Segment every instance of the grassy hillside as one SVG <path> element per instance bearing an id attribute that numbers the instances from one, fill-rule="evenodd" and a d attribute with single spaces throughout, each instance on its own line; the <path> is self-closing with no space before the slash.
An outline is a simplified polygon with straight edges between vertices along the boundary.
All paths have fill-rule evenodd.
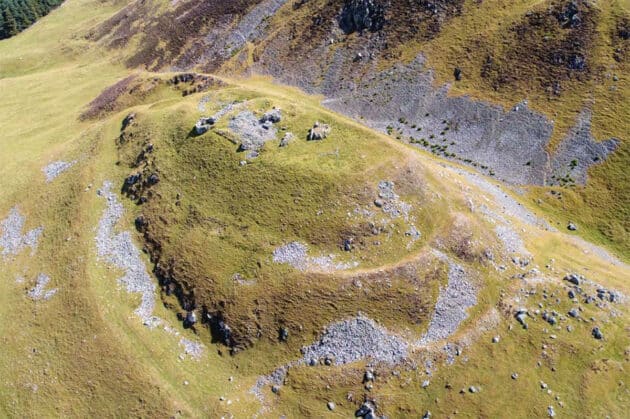
<path id="1" fill-rule="evenodd" d="M 628 405 L 627 303 L 570 301 L 564 274 L 574 271 L 628 296 L 628 266 L 614 263 L 563 234 L 541 229 L 514 215 L 521 208 L 538 210 L 526 201 L 508 213 L 491 191 L 503 191 L 480 182 L 464 169 L 371 130 L 320 105 L 321 98 L 260 78 L 200 76 L 192 84 L 172 82 L 178 74 L 127 69 L 125 60 L 133 50 L 98 48 L 86 37 L 124 5 L 90 0 L 69 0 L 30 29 L 0 44 L 0 127 L 0 221 L 16 206 L 25 218 L 24 232 L 44 227 L 37 249 L 0 259 L 0 377 L 0 416 L 252 417 L 263 407 L 250 391 L 260 377 L 302 356 L 300 348 L 315 342 L 328 324 L 363 312 L 406 341 L 414 342 L 427 330 L 439 294 L 448 281 L 449 264 L 435 255 L 435 248 L 470 272 L 470 282 L 478 288 L 477 303 L 449 341 L 463 350 L 449 365 L 444 340 L 410 350 L 409 360 L 398 366 L 376 365 L 374 383 L 363 383 L 368 360 L 338 366 L 294 367 L 276 396 L 268 384 L 262 389 L 266 406 L 260 417 L 352 416 L 364 399 L 375 400 L 378 414 L 394 417 L 422 416 L 429 409 L 435 417 L 457 414 L 467 416 L 544 416 L 551 405 L 558 416 L 622 416 Z M 158 273 L 155 314 L 170 326 L 149 329 L 133 313 L 141 299 L 116 282 L 124 273 L 96 255 L 95 233 L 108 202 L 96 192 L 109 179 L 125 211 L 118 230 L 129 231 L 148 270 Z M 246 158 L 229 126 L 231 118 L 248 109 L 258 118 L 274 106 L 283 110 L 277 138 L 265 144 L 257 158 Z M 335 255 L 335 263 L 360 263 L 350 269 L 301 271 L 272 261 L 274 249 L 293 240 L 308 243 L 310 256 Z M 366 211 L 382 216 L 384 210 L 374 204 L 380 180 L 393 180 L 399 199 L 411 205 L 409 217 L 390 218 L 375 236 Z M 200 314 L 220 315 L 233 329 L 233 353 L 203 324 L 184 329 L 181 320 L 192 301 Z M 527 269 L 515 264 L 494 231 L 503 217 L 533 255 Z M 121 192 L 126 178 L 135 173 L 158 174 L 160 181 L 131 199 Z M 195 122 L 233 102 L 240 105 L 202 136 L 191 135 Z M 28 295 L 40 273 L 48 274 L 57 293 L 48 300 L 32 300 Z M 56 160 L 77 162 L 49 183 L 41 169 Z M 324 141 L 305 141 L 315 120 L 331 125 L 331 133 Z M 545 323 L 535 311 L 540 305 L 564 316 L 555 327 Z M 180 338 L 204 344 L 199 360 L 183 353 Z M 514 320 L 514 310 L 523 305 L 530 310 L 528 331 Z M 286 148 L 278 143 L 287 130 L 296 135 Z M 579 320 L 565 316 L 568 309 L 582 306 Z M 422 235 L 414 242 L 407 233 L 412 222 Z M 603 330 L 604 341 L 590 337 L 595 324 Z M 135 121 L 121 132 L 122 120 L 132 112 Z M 277 338 L 281 326 L 291 332 L 286 343 Z M 583 283 L 584 292 L 596 296 L 596 286 Z M 610 176 L 603 164 L 593 178 Z M 140 214 L 148 224 L 135 232 Z M 343 250 L 348 238 L 353 238 L 351 252 Z M 628 185 L 619 180 L 621 195 Z M 518 200 L 508 191 L 498 194 Z M 563 191 L 565 203 L 573 195 Z"/>

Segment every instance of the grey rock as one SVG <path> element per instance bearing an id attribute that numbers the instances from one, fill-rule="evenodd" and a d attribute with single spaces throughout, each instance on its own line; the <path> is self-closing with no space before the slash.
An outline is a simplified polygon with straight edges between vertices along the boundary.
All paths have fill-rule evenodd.
<path id="1" fill-rule="evenodd" d="M 359 262 L 349 263 L 334 262 L 335 255 L 320 256 L 314 257 L 308 255 L 308 245 L 298 242 L 292 242 L 276 248 L 273 253 L 273 261 L 276 263 L 290 264 L 293 268 L 304 271 L 309 269 L 329 271 L 344 270 L 350 269 L 357 266 Z"/>
<path id="2" fill-rule="evenodd" d="M 187 325 L 194 325 L 197 321 L 197 317 L 195 312 L 193 311 L 188 311 L 185 318 L 185 323 L 187 323 Z"/>
<path id="3" fill-rule="evenodd" d="M 196 135 L 201 135 L 207 132 L 216 121 L 213 117 L 201 117 L 196 123 L 194 127 L 194 131 Z"/>
<path id="4" fill-rule="evenodd" d="M 253 150 L 258 151 L 263 147 L 265 143 L 276 138 L 276 130 L 273 126 L 269 127 L 264 127 L 265 123 L 261 123 L 259 119 L 250 111 L 243 111 L 231 119 L 228 124 L 228 128 L 240 139 L 239 151 Z"/>
<path id="5" fill-rule="evenodd" d="M 329 125 L 320 123 L 316 121 L 312 128 L 309 130 L 307 138 L 309 141 L 313 141 L 322 140 L 328 137 L 330 133 L 331 129 Z"/>
<path id="6" fill-rule="evenodd" d="M 391 334 L 385 329 L 363 315 L 329 325 L 318 342 L 302 349 L 304 360 L 325 358 L 330 357 L 334 359 L 337 366 L 363 359 L 371 359 L 389 364 L 396 364 L 407 357 L 409 344 L 403 339 Z"/>
<path id="7" fill-rule="evenodd" d="M 121 129 L 123 131 L 134 122 L 136 117 L 136 113 L 130 113 L 123 119 Z"/>
<path id="8" fill-rule="evenodd" d="M 547 411 L 549 417 L 555 417 L 555 412 L 553 406 L 548 406 Z"/>
<path id="9" fill-rule="evenodd" d="M 527 316 L 527 310 L 525 309 L 520 309 L 516 312 L 515 316 L 516 320 L 527 330 L 528 326 L 526 322 Z"/>
<path id="10" fill-rule="evenodd" d="M 474 393 L 473 394 L 478 392 L 479 390 L 478 388 L 474 386 L 470 386 L 468 390 L 470 393 Z"/>
<path id="11" fill-rule="evenodd" d="M 327 407 L 330 411 L 334 411 L 336 406 L 334 402 L 330 401 L 327 403 Z"/>
<path id="12" fill-rule="evenodd" d="M 430 385 L 430 381 L 429 380 L 425 380 L 424 382 L 423 380 L 422 387 L 422 388 L 426 388 Z"/>
<path id="13" fill-rule="evenodd" d="M 494 336 L 492 339 L 492 342 L 495 343 L 499 343 L 500 339 L 500 336 L 496 335 L 498 336 Z"/>
<path id="14" fill-rule="evenodd" d="M 569 223 L 567 227 L 567 229 L 571 231 L 575 231 L 577 230 L 577 226 L 573 223 Z"/>
<path id="15" fill-rule="evenodd" d="M 282 120 L 281 111 L 280 109 L 274 107 L 271 111 L 266 112 L 260 119 L 260 122 L 264 124 L 265 123 L 270 122 L 273 124 L 280 122 Z"/>
<path id="16" fill-rule="evenodd" d="M 205 347 L 202 343 L 189 340 L 185 338 L 180 338 L 179 345 L 185 349 L 183 354 L 188 356 L 193 359 L 197 360 L 201 359 L 204 352 Z"/>
<path id="17" fill-rule="evenodd" d="M 46 177 L 46 182 L 49 183 L 51 182 L 62 173 L 69 169 L 78 162 L 75 160 L 70 162 L 60 161 L 56 161 L 49 164 L 42 169 Z"/>
<path id="18" fill-rule="evenodd" d="M 144 324 L 150 327 L 157 325 L 161 320 L 152 315 L 155 305 L 155 291 L 156 285 L 148 273 L 138 250 L 133 242 L 131 235 L 128 231 L 116 232 L 116 226 L 124 211 L 124 207 L 118 200 L 116 195 L 111 190 L 113 185 L 107 180 L 97 194 L 105 199 L 107 204 L 99 222 L 95 239 L 98 256 L 123 271 L 124 275 L 117 281 L 126 288 L 127 292 L 141 293 L 141 304 L 134 312 L 142 320 Z"/>
<path id="19" fill-rule="evenodd" d="M 511 374 L 511 378 L 514 380 L 517 380 L 519 376 L 518 373 L 515 372 Z"/>
<path id="20" fill-rule="evenodd" d="M 375 381 L 374 380 L 374 374 L 372 370 L 368 370 L 364 373 L 364 377 L 363 382 Z"/>
<path id="21" fill-rule="evenodd" d="M 579 286 L 581 282 L 581 278 L 579 275 L 575 274 L 570 274 L 566 276 L 565 276 L 564 280 L 569 282 L 575 285 L 577 285 Z"/>
<path id="22" fill-rule="evenodd" d="M 587 179 L 588 168 L 594 164 L 604 161 L 608 155 L 615 151 L 620 143 L 618 139 L 613 138 L 602 141 L 597 141 L 593 136 L 591 130 L 591 111 L 585 108 L 578 118 L 576 125 L 572 128 L 567 137 L 559 146 L 551 163 L 551 176 L 555 176 L 556 181 L 550 184 L 559 184 L 559 179 L 568 176 L 577 184 L 585 184 Z M 578 227 L 571 222 L 568 226 L 569 230 L 575 231 Z"/>
<path id="23" fill-rule="evenodd" d="M 369 414 L 370 415 L 374 415 L 375 407 L 373 403 L 369 401 L 365 401 L 359 408 L 355 413 L 355 417 L 360 417 L 367 418 Z"/>
<path id="24" fill-rule="evenodd" d="M 440 290 L 434 313 L 429 324 L 427 332 L 420 340 L 421 345 L 446 338 L 454 333 L 462 322 L 468 317 L 467 310 L 472 307 L 477 303 L 477 292 L 475 288 L 468 280 L 468 275 L 463 267 L 453 262 L 445 255 L 438 253 L 439 257 L 445 260 L 449 265 L 448 280 L 446 288 Z"/>
<path id="25" fill-rule="evenodd" d="M 454 77 L 456 81 L 461 81 L 462 77 L 462 70 L 458 67 L 457 66 L 454 70 Z"/>
<path id="26" fill-rule="evenodd" d="M 279 339 L 281 342 L 285 342 L 287 341 L 289 336 L 289 332 L 287 328 L 281 327 L 279 330 Z"/>
<path id="27" fill-rule="evenodd" d="M 29 290 L 27 294 L 31 299 L 36 300 L 48 300 L 54 296 L 57 292 L 57 288 L 46 290 L 47 285 L 50 281 L 50 279 L 46 274 L 40 273 L 37 278 L 35 287 Z"/>
<path id="28" fill-rule="evenodd" d="M 599 340 L 603 339 L 603 334 L 599 328 L 597 327 L 596 327 L 592 329 L 592 335 L 594 338 Z"/>
<path id="29" fill-rule="evenodd" d="M 346 34 L 367 30 L 373 32 L 380 30 L 385 24 L 385 5 L 379 0 L 351 0 L 346 2 L 341 12 L 338 20 L 339 26 Z"/>
<path id="30" fill-rule="evenodd" d="M 21 215 L 17 207 L 13 207 L 6 218 L 0 222 L 0 254 L 5 258 L 19 254 L 25 248 L 30 247 L 32 256 L 35 252 L 38 245 L 39 239 L 43 232 L 43 227 L 39 227 L 22 234 L 25 222 L 25 217 Z"/>
<path id="31" fill-rule="evenodd" d="M 285 147 L 289 145 L 291 141 L 293 141 L 295 137 L 291 132 L 286 132 L 281 140 L 279 144 L 280 147 Z"/>

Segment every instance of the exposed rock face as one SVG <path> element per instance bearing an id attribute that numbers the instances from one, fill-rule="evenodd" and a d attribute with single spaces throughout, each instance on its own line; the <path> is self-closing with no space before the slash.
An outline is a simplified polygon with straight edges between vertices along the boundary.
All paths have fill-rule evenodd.
<path id="1" fill-rule="evenodd" d="M 385 21 L 385 8 L 380 1 L 370 0 L 350 0 L 345 5 L 339 17 L 339 27 L 347 34 L 367 30 L 375 32 L 383 28 Z"/>

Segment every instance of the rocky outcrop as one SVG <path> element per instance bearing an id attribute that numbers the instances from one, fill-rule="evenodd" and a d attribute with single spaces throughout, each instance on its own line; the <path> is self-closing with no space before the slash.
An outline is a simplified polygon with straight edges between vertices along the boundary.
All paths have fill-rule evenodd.
<path id="1" fill-rule="evenodd" d="M 345 3 L 338 20 L 340 28 L 347 34 L 355 32 L 360 32 L 366 30 L 375 32 L 383 28 L 385 24 L 385 7 L 380 1 L 372 0 L 351 0 Z"/>

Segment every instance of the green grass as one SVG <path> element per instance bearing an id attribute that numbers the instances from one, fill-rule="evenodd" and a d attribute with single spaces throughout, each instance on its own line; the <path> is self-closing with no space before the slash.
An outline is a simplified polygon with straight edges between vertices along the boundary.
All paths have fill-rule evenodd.
<path id="1" fill-rule="evenodd" d="M 283 109 L 286 126 L 299 137 L 286 150 L 270 143 L 256 161 L 242 168 L 236 146 L 214 132 L 190 139 L 186 135 L 198 117 L 196 103 L 201 94 L 185 98 L 168 88 L 102 120 L 79 122 L 80 113 L 104 89 L 129 74 L 115 57 L 89 45 L 81 35 L 121 6 L 87 0 L 70 0 L 20 36 L 0 43 L 0 127 L 0 219 L 16 204 L 27 218 L 27 230 L 43 225 L 45 230 L 35 257 L 24 252 L 11 261 L 1 261 L 0 286 L 0 417 L 83 417 L 90 416 L 189 417 L 252 416 L 261 406 L 248 392 L 258 376 L 298 357 L 300 346 L 311 343 L 324 325 L 362 310 L 394 331 L 417 337 L 425 330 L 439 287 L 445 283 L 445 268 L 427 255 L 429 246 L 441 246 L 469 269 L 476 269 L 480 303 L 455 339 L 466 338 L 492 306 L 499 311 L 499 327 L 483 333 L 464 353 L 470 361 L 438 369 L 428 390 L 421 390 L 422 370 L 400 368 L 400 377 L 391 377 L 385 368 L 369 394 L 360 382 L 365 366 L 362 362 L 340 368 L 300 368 L 292 370 L 279 398 L 273 399 L 270 415 L 294 417 L 350 416 L 364 395 L 376 398 L 382 411 L 391 417 L 420 416 L 428 409 L 440 417 L 457 409 L 460 415 L 525 417 L 544 414 L 551 397 L 538 392 L 537 382 L 542 379 L 560 393 L 567 406 L 559 415 L 600 414 L 603 409 L 620 418 L 628 404 L 625 387 L 617 384 L 626 378 L 624 351 L 628 344 L 625 308 L 603 328 L 607 338 L 602 348 L 589 336 L 590 325 L 581 323 L 573 334 L 561 333 L 551 357 L 558 371 L 535 367 L 544 334 L 540 320 L 526 333 L 517 328 L 507 333 L 508 315 L 500 293 L 511 296 L 522 286 L 519 282 L 479 261 L 479 256 L 488 246 L 496 248 L 491 225 L 469 211 L 461 194 L 463 178 L 454 177 L 435 157 L 405 146 L 320 107 L 319 99 L 262 78 L 226 81 L 231 85 L 211 92 L 213 102 L 250 99 L 249 107 L 258 112 L 276 104 Z M 131 230 L 135 216 L 141 212 L 169 223 L 158 230 L 166 255 L 181 258 L 180 267 L 210 304 L 225 300 L 236 323 L 258 322 L 265 334 L 249 349 L 230 358 L 222 345 L 210 343 L 208 331 L 199 327 L 199 336 L 181 329 L 182 336 L 203 341 L 208 348 L 202 361 L 179 360 L 178 338 L 159 330 L 148 330 L 132 313 L 139 299 L 116 287 L 120 273 L 95 258 L 94 230 L 105 204 L 95 193 L 107 178 L 119 186 L 131 170 L 127 164 L 138 153 L 139 142 L 117 148 L 121 119 L 131 110 L 137 113 L 136 138 L 152 140 L 156 148 L 154 163 L 163 178 L 154 190 L 162 196 L 141 208 L 121 197 L 127 210 L 121 226 Z M 423 238 L 407 250 L 402 221 L 394 222 L 392 238 L 377 246 L 369 244 L 345 256 L 338 246 L 341 235 L 362 232 L 362 220 L 346 216 L 357 205 L 372 207 L 376 184 L 381 179 L 394 179 L 401 198 L 414 205 L 413 216 Z M 555 257 L 556 279 L 569 270 L 587 271 L 596 281 L 628 292 L 627 268 L 611 266 L 591 255 L 583 255 L 556 234 L 523 233 L 540 267 Z M 269 255 L 277 245 L 293 240 L 309 242 L 313 253 L 338 253 L 340 261 L 355 258 L 361 263 L 358 273 L 302 274 L 270 262 Z M 15 276 L 22 275 L 30 282 L 41 271 L 49 275 L 58 294 L 48 302 L 31 302 L 24 294 L 33 283 L 15 284 Z M 48 185 L 40 169 L 55 159 L 78 159 L 79 163 Z M 332 124 L 332 135 L 323 142 L 305 142 L 304 137 L 315 119 Z M 252 288 L 235 287 L 230 276 L 236 271 L 259 280 Z M 291 327 L 289 343 L 276 343 L 273 328 L 280 322 Z M 155 314 L 177 326 L 176 312 L 158 303 Z M 479 395 L 458 395 L 459 388 L 473 384 L 483 388 Z M 498 346 L 487 343 L 498 329 L 503 338 Z M 364 288 L 358 289 L 351 281 L 360 274 Z M 325 409 L 330 399 L 338 406 L 333 414 Z M 508 377 L 516 369 L 522 377 L 514 383 Z M 584 315 L 603 316 L 591 306 Z M 354 393 L 356 402 L 346 401 L 348 391 Z M 595 185 L 607 174 L 594 174 Z M 176 193 L 181 195 L 181 206 L 175 206 Z M 618 169 L 624 160 L 608 162 Z M 140 72 L 147 79 L 156 75 Z"/>

